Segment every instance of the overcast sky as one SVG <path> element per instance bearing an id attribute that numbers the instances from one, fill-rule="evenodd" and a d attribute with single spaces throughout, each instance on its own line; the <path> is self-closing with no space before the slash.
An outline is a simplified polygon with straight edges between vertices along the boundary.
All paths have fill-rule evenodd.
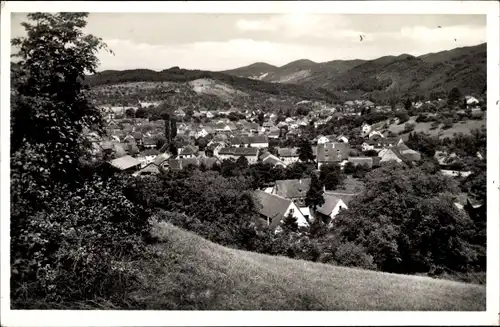
<path id="1" fill-rule="evenodd" d="M 115 56 L 104 53 L 98 54 L 101 61 L 100 70 L 112 69 L 116 70 L 142 68 L 161 70 L 176 66 L 187 69 L 222 70 L 235 68 L 258 62 L 264 62 L 278 66 L 300 59 L 308 59 L 319 62 L 341 59 L 373 59 L 387 55 L 398 55 L 404 53 L 418 55 L 486 42 L 486 15 L 398 15 L 286 14 L 217 14 L 121 13 L 90 13 L 85 31 L 102 38 L 114 52 Z M 13 37 L 23 35 L 24 30 L 19 24 L 26 19 L 26 14 L 12 13 L 11 33 Z M 361 42 L 360 35 L 365 35 Z"/>

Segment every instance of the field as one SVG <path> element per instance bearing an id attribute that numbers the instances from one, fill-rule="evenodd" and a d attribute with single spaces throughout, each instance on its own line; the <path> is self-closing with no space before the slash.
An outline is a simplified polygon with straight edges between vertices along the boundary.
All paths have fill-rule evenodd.
<path id="1" fill-rule="evenodd" d="M 181 310 L 442 310 L 455 311 L 459 310 L 478 311 L 485 311 L 485 287 L 481 285 L 467 284 L 423 277 L 399 275 L 361 270 L 271 256 L 231 249 L 209 242 L 194 234 L 165 223 L 159 223 L 153 229 L 153 234 L 161 241 L 154 245 L 157 258 L 153 261 L 138 263 L 144 273 L 142 278 L 143 287 L 132 294 L 132 298 L 145 309 Z"/>
<path id="2" fill-rule="evenodd" d="M 442 138 L 449 137 L 453 137 L 453 133 L 459 133 L 470 134 L 470 131 L 474 129 L 480 129 L 482 125 L 486 126 L 486 120 L 467 120 L 464 122 L 459 122 L 454 124 L 451 128 L 442 131 L 442 123 L 437 129 L 431 130 L 432 122 L 425 122 L 415 123 L 416 116 L 412 116 L 408 122 L 411 123 L 416 124 L 414 131 L 417 132 L 422 132 L 431 134 L 433 136 L 437 136 L 441 132 L 443 133 L 439 136 Z M 404 130 L 404 124 L 390 124 L 388 130 L 396 134 Z"/>

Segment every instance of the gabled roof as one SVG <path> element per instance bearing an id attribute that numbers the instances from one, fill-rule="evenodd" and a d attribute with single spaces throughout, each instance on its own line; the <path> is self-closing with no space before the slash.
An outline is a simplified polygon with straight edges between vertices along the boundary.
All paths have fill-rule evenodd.
<path id="1" fill-rule="evenodd" d="M 286 166 L 286 164 L 278 158 L 275 156 L 271 154 L 269 154 L 263 159 L 262 160 L 263 163 L 269 163 L 273 165 L 275 165 L 279 164 L 285 166 Z"/>
<path id="2" fill-rule="evenodd" d="M 161 153 L 154 159 L 153 163 L 156 165 L 161 165 L 162 163 L 170 158 L 170 155 L 166 153 Z"/>
<path id="3" fill-rule="evenodd" d="M 282 197 L 276 195 L 270 194 L 260 190 L 256 190 L 254 193 L 257 201 L 258 212 L 271 220 L 270 227 L 273 230 L 279 225 L 281 221 L 287 213 L 288 208 L 293 205 L 292 201 Z"/>
<path id="4" fill-rule="evenodd" d="M 160 172 L 160 170 L 158 166 L 153 163 L 151 163 L 147 165 L 147 166 L 140 170 L 135 173 L 135 175 L 139 175 L 154 174 L 159 174 Z"/>
<path id="5" fill-rule="evenodd" d="M 109 161 L 112 166 L 121 170 L 126 170 L 130 168 L 132 168 L 141 164 L 139 160 L 128 155 Z"/>
<path id="6" fill-rule="evenodd" d="M 298 152 L 297 154 L 298 148 L 278 148 L 278 153 L 280 157 L 298 157 Z"/>
<path id="7" fill-rule="evenodd" d="M 311 178 L 306 178 L 304 179 L 277 180 L 275 183 L 275 193 L 280 196 L 291 199 L 294 198 L 304 198 L 309 189 L 311 181 Z"/>
<path id="8" fill-rule="evenodd" d="M 355 197 L 353 196 L 359 195 L 356 193 L 357 194 L 349 193 L 344 193 L 336 192 L 326 191 L 325 190 L 324 195 L 326 201 L 326 196 L 333 196 L 342 199 L 345 204 L 348 205 L 350 201 Z"/>
<path id="9" fill-rule="evenodd" d="M 236 149 L 234 148 L 223 148 L 219 150 L 218 154 L 221 155 L 234 155 Z"/>
<path id="10" fill-rule="evenodd" d="M 341 198 L 337 196 L 330 194 L 326 194 L 326 192 L 323 196 L 325 202 L 324 203 L 321 207 L 317 208 L 317 211 L 324 215 L 329 216 L 340 201 L 342 201 L 343 202 Z"/>
<path id="11" fill-rule="evenodd" d="M 257 148 L 253 148 L 249 147 L 251 148 L 238 148 L 234 149 L 234 155 L 237 156 L 257 156 L 259 151 L 259 149 Z"/>

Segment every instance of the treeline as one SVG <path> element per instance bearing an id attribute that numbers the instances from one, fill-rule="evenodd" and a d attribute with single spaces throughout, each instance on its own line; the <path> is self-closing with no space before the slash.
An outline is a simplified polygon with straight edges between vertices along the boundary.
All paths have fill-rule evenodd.
<path id="1" fill-rule="evenodd" d="M 248 90 L 270 94 L 298 97 L 305 99 L 314 99 L 332 101 L 337 98 L 334 93 L 323 88 L 315 88 L 308 86 L 290 84 L 272 83 L 256 80 L 237 77 L 218 72 L 213 72 L 197 70 L 188 70 L 175 67 L 159 72 L 145 69 L 141 69 L 120 71 L 106 71 L 92 75 L 86 77 L 85 83 L 92 87 L 103 85 L 107 85 L 130 82 L 138 82 L 142 81 L 157 82 L 167 81 L 183 83 L 198 79 L 212 79 L 223 82 L 243 91 L 248 91 Z"/>

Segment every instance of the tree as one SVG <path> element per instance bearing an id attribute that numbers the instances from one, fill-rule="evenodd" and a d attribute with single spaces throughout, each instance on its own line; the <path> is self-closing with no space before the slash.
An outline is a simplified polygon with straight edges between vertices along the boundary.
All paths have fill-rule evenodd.
<path id="1" fill-rule="evenodd" d="M 298 222 L 296 217 L 294 217 L 292 213 L 290 213 L 282 220 L 281 227 L 282 229 L 287 232 L 297 232 L 298 230 Z"/>
<path id="2" fill-rule="evenodd" d="M 458 104 L 461 98 L 461 93 L 458 88 L 454 87 L 455 88 L 452 88 L 448 95 L 448 104 L 452 105 L 457 104 Z"/>
<path id="3" fill-rule="evenodd" d="M 301 138 L 299 142 L 299 146 L 297 152 L 300 160 L 304 162 L 307 162 L 314 161 L 314 157 L 312 147 L 309 141 L 305 138 Z"/>
<path id="4" fill-rule="evenodd" d="M 148 112 L 145 108 L 141 107 L 142 108 L 138 108 L 136 112 L 135 110 L 135 117 L 138 118 L 147 118 Z"/>
<path id="5" fill-rule="evenodd" d="M 262 126 L 264 122 L 264 113 L 262 112 L 260 112 L 257 117 L 257 121 L 260 127 L 261 126 Z"/>
<path id="6" fill-rule="evenodd" d="M 412 106 L 412 102 L 411 102 L 410 98 L 407 98 L 404 105 L 405 110 L 409 110 Z"/>
<path id="7" fill-rule="evenodd" d="M 317 208 L 317 207 L 321 207 L 324 203 L 325 202 L 323 196 L 323 188 L 315 173 L 311 173 L 311 181 L 309 189 L 307 193 L 306 194 L 305 205 L 313 209 L 314 212 Z"/>
<path id="8" fill-rule="evenodd" d="M 95 54 L 101 49 L 108 49 L 102 40 L 92 35 L 85 35 L 81 31 L 86 25 L 87 13 L 30 13 L 27 18 L 35 23 L 21 23 L 27 32 L 28 37 L 14 38 L 11 44 L 20 51 L 14 55 L 20 59 L 13 71 L 12 79 L 14 91 L 12 105 L 12 126 L 11 151 L 24 153 L 24 167 L 36 168 L 36 180 L 47 186 L 54 186 L 58 182 L 68 182 L 79 179 L 79 160 L 82 154 L 88 151 L 83 140 L 85 136 L 81 134 L 84 128 L 93 129 L 103 133 L 103 123 L 101 111 L 91 104 L 88 98 L 87 89 L 82 83 L 86 73 L 95 73 L 99 62 Z M 29 158 L 32 163 L 25 162 Z M 26 177 L 27 171 L 23 173 Z"/>
<path id="9" fill-rule="evenodd" d="M 345 176 L 341 169 L 339 165 L 335 164 L 326 164 L 321 166 L 320 171 L 320 179 L 324 186 L 326 190 L 334 190 L 343 184 L 344 180 L 345 180 Z"/>
<path id="10" fill-rule="evenodd" d="M 132 108 L 128 108 L 128 110 L 127 108 L 125 112 L 126 116 L 126 117 L 131 118 L 135 118 L 135 110 Z"/>

